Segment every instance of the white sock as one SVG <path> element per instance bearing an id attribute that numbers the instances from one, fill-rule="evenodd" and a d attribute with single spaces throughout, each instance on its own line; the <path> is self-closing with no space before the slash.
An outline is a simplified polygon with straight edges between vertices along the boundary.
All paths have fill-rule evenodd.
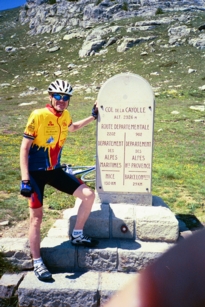
<path id="1" fill-rule="evenodd" d="M 72 233 L 72 236 L 75 237 L 82 236 L 83 234 L 83 230 L 76 230 L 74 229 Z"/>
<path id="2" fill-rule="evenodd" d="M 34 266 L 38 266 L 39 264 L 43 263 L 43 261 L 41 257 L 40 258 L 34 259 L 33 260 Z"/>

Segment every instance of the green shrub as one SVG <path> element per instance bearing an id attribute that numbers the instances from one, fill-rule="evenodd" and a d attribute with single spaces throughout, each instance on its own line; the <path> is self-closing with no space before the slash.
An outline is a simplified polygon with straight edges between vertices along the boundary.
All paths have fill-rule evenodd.
<path id="1" fill-rule="evenodd" d="M 56 3 L 56 0 L 48 0 L 48 4 L 52 5 Z"/>
<path id="2" fill-rule="evenodd" d="M 164 13 L 162 9 L 161 8 L 157 8 L 156 13 L 155 11 L 155 15 L 162 14 Z"/>
<path id="3" fill-rule="evenodd" d="M 126 2 L 124 2 L 122 6 L 122 10 L 127 11 L 128 11 L 128 3 Z"/>

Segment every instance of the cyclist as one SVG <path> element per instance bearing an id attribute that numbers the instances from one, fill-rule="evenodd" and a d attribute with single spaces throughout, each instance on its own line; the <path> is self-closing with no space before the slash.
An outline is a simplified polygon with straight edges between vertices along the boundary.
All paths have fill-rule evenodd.
<path id="1" fill-rule="evenodd" d="M 43 196 L 45 184 L 48 184 L 61 191 L 81 199 L 81 204 L 78 211 L 76 222 L 71 237 L 71 243 L 74 245 L 81 245 L 93 247 L 98 244 L 98 241 L 84 235 L 83 232 L 84 225 L 91 211 L 95 196 L 94 191 L 81 181 L 74 176 L 63 171 L 60 165 L 60 160 L 62 151 L 68 132 L 73 132 L 82 128 L 97 118 L 98 114 L 98 110 L 96 105 L 94 105 L 90 116 L 79 121 L 73 123 L 70 113 L 67 109 L 73 92 L 72 86 L 66 81 L 58 79 L 49 85 L 48 90 L 50 104 L 43 108 L 34 110 L 30 115 L 24 132 L 20 152 L 21 184 L 20 191 L 22 195 L 29 198 L 30 216 L 29 238 L 30 246 L 34 264 L 34 271 L 39 280 L 45 281 L 52 279 L 52 275 L 45 266 L 40 255 L 40 226 L 42 221 L 43 211 Z"/>

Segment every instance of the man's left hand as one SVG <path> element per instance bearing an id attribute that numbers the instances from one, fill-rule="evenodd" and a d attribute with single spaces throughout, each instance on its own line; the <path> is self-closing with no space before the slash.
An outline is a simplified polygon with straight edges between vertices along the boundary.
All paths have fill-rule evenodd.
<path id="1" fill-rule="evenodd" d="M 98 117 L 98 108 L 96 103 L 95 103 L 92 109 L 92 113 L 90 114 L 94 117 L 95 121 Z"/>
<path id="2" fill-rule="evenodd" d="M 33 192 L 34 192 L 32 187 L 30 183 L 30 180 L 23 180 L 21 183 L 20 188 L 20 192 L 22 196 L 30 198 Z"/>

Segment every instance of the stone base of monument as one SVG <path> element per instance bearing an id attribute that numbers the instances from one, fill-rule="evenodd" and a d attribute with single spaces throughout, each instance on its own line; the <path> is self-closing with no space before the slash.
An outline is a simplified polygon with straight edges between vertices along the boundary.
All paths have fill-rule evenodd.
<path id="1" fill-rule="evenodd" d="M 138 206 L 126 204 L 94 204 L 92 211 L 85 226 L 84 230 L 87 235 L 94 237 L 99 238 L 99 245 L 94 248 L 78 247 L 72 246 L 69 237 L 74 226 L 80 201 L 76 201 L 75 207 L 72 209 L 65 210 L 63 219 L 57 220 L 41 243 L 41 253 L 47 265 L 55 271 L 89 271 L 87 270 L 102 271 L 137 272 L 163 253 L 178 240 L 179 232 L 179 228 L 178 221 L 175 216 L 166 205 L 159 197 L 153 197 L 153 206 Z"/>
<path id="2" fill-rule="evenodd" d="M 122 272 L 127 273 L 134 272 L 138 272 L 165 252 L 175 244 L 163 242 L 146 242 L 139 240 L 108 239 L 101 239 L 98 246 L 94 248 L 83 247 L 83 246 L 76 247 L 72 245 L 68 237 L 55 237 L 51 236 L 43 239 L 41 246 L 41 254 L 46 265 L 54 272 L 81 272 L 92 271 L 107 272 L 105 271 L 114 272 Z"/>
<path id="3" fill-rule="evenodd" d="M 178 221 L 175 216 L 163 201 L 158 197 L 154 196 L 152 199 L 152 206 L 148 206 L 120 203 L 112 203 L 108 204 L 98 203 L 94 204 L 90 215 L 85 225 L 84 231 L 87 235 L 98 238 L 110 239 L 114 238 L 127 239 L 133 240 L 138 239 L 145 241 L 149 241 L 168 242 L 173 243 L 177 241 L 179 234 L 179 228 Z M 64 212 L 64 218 L 68 220 L 68 235 L 70 235 L 74 227 L 80 202 L 80 200 L 76 200 L 75 206 L 73 209 L 69 209 Z M 58 231 L 58 220 L 55 225 L 56 229 L 51 229 L 50 232 Z"/>
<path id="4" fill-rule="evenodd" d="M 76 247 L 72 246 L 69 238 L 75 223 L 79 205 L 79 201 L 77 200 L 74 208 L 65 210 L 63 219 L 57 220 L 44 239 L 41 244 L 41 252 L 46 264 L 54 270 L 61 271 L 69 270 L 82 271 L 92 270 L 99 271 L 107 271 L 136 272 L 140 270 L 164 252 L 178 240 L 179 232 L 179 226 L 178 221 L 175 216 L 166 205 L 159 197 L 153 197 L 153 206 L 139 206 L 127 204 L 94 204 L 92 211 L 85 225 L 84 232 L 88 235 L 94 237 L 99 238 L 99 244 L 96 248 Z"/>
<path id="5" fill-rule="evenodd" d="M 53 281 L 48 283 L 41 282 L 36 277 L 33 272 L 27 272 L 23 280 L 18 287 L 18 306 L 58 306 L 61 304 L 66 307 L 78 307 L 103 306 L 105 302 L 126 284 L 133 277 L 133 273 L 138 273 L 150 263 L 159 257 L 176 243 L 178 236 L 178 223 L 174 215 L 160 198 L 153 196 L 153 206 L 138 206 L 131 204 L 95 204 L 86 225 L 85 232 L 99 238 L 99 245 L 94 248 L 72 246 L 69 235 L 75 222 L 79 201 L 76 202 L 75 208 L 66 210 L 62 219 L 57 220 L 41 243 L 41 255 L 45 263 L 53 274 Z M 1 293 L 5 286 L 0 284 L 0 298 Z"/>
<path id="6" fill-rule="evenodd" d="M 107 272 L 101 273 L 97 272 L 75 273 L 69 273 L 53 274 L 53 282 L 45 283 L 38 280 L 32 272 L 27 274 L 23 281 L 20 285 L 18 291 L 18 307 L 33 306 L 53 306 L 76 307 L 92 307 L 103 306 L 109 299 L 113 295 L 133 278 L 133 274 L 119 273 L 111 273 Z"/>
<path id="7" fill-rule="evenodd" d="M 106 203 L 114 203 L 118 204 L 120 203 L 138 204 L 145 206 L 151 206 L 152 204 L 152 194 L 147 192 L 145 193 L 118 193 L 108 192 L 100 193 L 99 190 L 96 194 L 96 197 L 95 202 L 97 203 L 101 203 L 103 198 L 103 202 Z"/>

